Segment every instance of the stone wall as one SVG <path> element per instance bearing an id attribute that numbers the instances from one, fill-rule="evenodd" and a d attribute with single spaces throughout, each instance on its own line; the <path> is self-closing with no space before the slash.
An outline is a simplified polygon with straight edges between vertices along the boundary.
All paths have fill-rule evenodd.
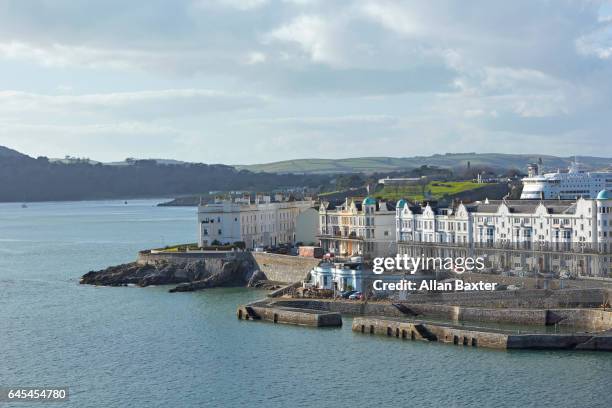
<path id="1" fill-rule="evenodd" d="M 557 323 L 562 326 L 581 327 L 594 331 L 612 330 L 612 310 L 590 309 L 552 309 L 548 312 L 561 319 Z"/>
<path id="2" fill-rule="evenodd" d="M 249 265 L 250 270 L 241 271 L 246 275 L 255 270 L 259 270 L 264 273 L 268 280 L 286 283 L 291 283 L 300 282 L 306 279 L 310 271 L 319 264 L 320 260 L 315 258 L 263 253 L 264 252 L 232 251 L 217 251 L 195 252 L 158 253 L 147 251 L 142 251 L 138 254 L 137 263 L 142 265 L 149 264 L 155 264 L 160 262 L 179 263 L 183 263 L 191 261 L 199 261 L 203 260 L 208 262 L 216 260 L 222 260 L 227 261 L 231 260 L 244 261 L 243 265 Z"/>
<path id="3" fill-rule="evenodd" d="M 507 331 L 427 322 L 415 321 L 405 321 L 373 317 L 358 317 L 353 320 L 352 330 L 359 333 L 381 335 L 406 340 L 418 340 L 453 344 L 458 346 L 481 347 L 500 349 L 524 349 L 557 350 L 565 349 L 612 351 L 612 336 L 609 332 L 593 334 L 589 333 L 559 334 L 517 334 Z"/>
<path id="4" fill-rule="evenodd" d="M 597 309 L 555 309 L 485 308 L 423 303 L 402 303 L 399 308 L 392 304 L 384 303 L 365 303 L 353 301 L 341 301 L 301 299 L 297 300 L 279 300 L 271 302 L 272 306 L 299 308 L 332 312 L 357 316 L 382 316 L 395 318 L 399 317 L 419 318 L 438 317 L 452 321 L 489 322 L 518 324 L 543 326 L 558 323 L 559 325 L 597 331 L 612 329 L 612 311 Z"/>
<path id="5" fill-rule="evenodd" d="M 534 289 L 543 288 L 545 283 L 545 279 L 541 278 L 509 276 L 504 276 L 497 274 L 469 273 L 461 276 L 460 279 L 469 282 L 480 282 L 478 281 L 498 283 L 505 285 L 513 285 L 521 287 L 525 289 Z M 612 281 L 584 277 L 580 279 L 566 279 L 562 280 L 556 279 L 547 279 L 548 289 L 575 288 L 607 288 L 612 289 Z"/>
<path id="6" fill-rule="evenodd" d="M 565 289 L 561 290 L 534 290 L 463 292 L 444 293 L 440 292 L 432 292 L 421 294 L 410 294 L 406 303 L 418 303 L 449 304 L 458 306 L 502 308 L 565 308 L 588 307 L 599 307 L 609 303 L 612 298 L 612 291 L 608 289 Z"/>
<path id="7" fill-rule="evenodd" d="M 340 313 L 321 312 L 310 310 L 305 310 L 277 307 L 258 306 L 252 304 L 245 306 L 239 306 L 237 312 L 238 319 L 255 320 L 265 320 L 275 323 L 279 323 L 308 326 L 317 327 L 338 327 L 342 325 L 342 319 Z"/>
<path id="8" fill-rule="evenodd" d="M 356 332 L 381 335 L 404 339 L 429 341 L 433 341 L 473 347 L 481 347 L 503 349 L 507 348 L 508 335 L 507 333 L 496 331 L 487 331 L 473 330 L 446 325 L 421 322 L 408 322 L 375 318 L 360 317 L 353 320 L 352 330 Z"/>
<path id="9" fill-rule="evenodd" d="M 295 256 L 272 254 L 260 252 L 252 252 L 256 267 L 265 274 L 268 280 L 289 283 L 297 282 L 305 280 L 311 270 L 319 264 L 320 260 L 315 258 L 310 258 Z"/>
<path id="10" fill-rule="evenodd" d="M 545 350 L 568 349 L 574 349 L 579 345 L 585 343 L 593 338 L 593 335 L 585 334 L 522 334 L 518 335 L 509 335 L 507 341 L 507 349 L 524 349 Z"/>
<path id="11" fill-rule="evenodd" d="M 170 252 L 158 253 L 147 251 L 140 251 L 136 262 L 142 265 L 147 264 L 153 264 L 160 261 L 183 263 L 187 261 L 194 261 L 210 259 L 247 259 L 250 257 L 250 253 L 246 252 L 218 251 L 194 252 L 178 252 L 172 253 Z"/>

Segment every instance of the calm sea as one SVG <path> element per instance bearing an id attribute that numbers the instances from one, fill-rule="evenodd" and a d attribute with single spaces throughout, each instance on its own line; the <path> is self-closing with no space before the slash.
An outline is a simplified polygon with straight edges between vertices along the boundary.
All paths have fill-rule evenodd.
<path id="1" fill-rule="evenodd" d="M 349 323 L 341 329 L 322 330 L 239 321 L 235 317 L 236 305 L 264 296 L 262 292 L 245 289 L 216 289 L 203 292 L 170 294 L 165 287 L 135 288 L 100 288 L 78 285 L 79 276 L 87 271 L 133 260 L 138 249 L 196 240 L 195 208 L 158 208 L 155 200 L 129 201 L 127 205 L 121 201 L 34 203 L 23 209 L 20 204 L 0 204 L 0 386 L 70 386 L 70 401 L 45 406 L 76 407 L 190 407 L 194 406 L 303 407 L 407 406 L 422 407 L 612 407 L 612 353 L 566 352 L 506 352 L 394 340 L 351 333 Z M 42 406 L 38 404 L 17 403 L 15 407 Z"/>

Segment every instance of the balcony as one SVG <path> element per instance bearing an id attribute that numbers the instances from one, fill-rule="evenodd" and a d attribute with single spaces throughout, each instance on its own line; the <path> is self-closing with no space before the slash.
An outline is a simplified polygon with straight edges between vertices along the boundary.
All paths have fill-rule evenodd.
<path id="1" fill-rule="evenodd" d="M 321 234 L 317 235 L 317 238 L 322 239 L 341 239 L 346 240 L 363 241 L 364 237 L 357 236 L 355 232 L 353 232 L 346 234 L 338 232 L 334 232 L 336 233 L 326 234 Z"/>
<path id="2" fill-rule="evenodd" d="M 467 243 L 453 242 L 455 243 L 443 242 L 432 242 L 399 240 L 398 244 L 414 245 L 421 246 L 430 246 L 449 247 L 471 249 L 482 249 L 501 250 L 518 251 L 541 252 L 553 252 L 563 254 L 609 254 L 598 248 L 596 244 L 592 245 L 583 243 L 571 242 L 543 243 L 535 242 L 487 242 Z"/>

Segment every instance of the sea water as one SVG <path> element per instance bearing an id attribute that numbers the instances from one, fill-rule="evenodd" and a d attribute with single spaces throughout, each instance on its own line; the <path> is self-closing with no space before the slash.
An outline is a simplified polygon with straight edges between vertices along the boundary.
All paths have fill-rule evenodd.
<path id="1" fill-rule="evenodd" d="M 410 406 L 417 407 L 612 407 L 612 353 L 581 352 L 499 351 L 431 343 L 403 341 L 351 332 L 349 318 L 341 329 L 316 329 L 238 320 L 235 315 L 236 306 L 264 296 L 265 292 L 241 288 L 170 294 L 167 287 L 96 287 L 78 284 L 81 274 L 111 265 L 133 261 L 139 249 L 196 241 L 196 208 L 157 207 L 158 200 L 33 203 L 22 209 L 21 203 L 0 204 L 0 387 L 69 387 L 69 401 L 44 405 L 63 407 L 300 407 Z M 1 406 L 38 407 L 40 403 L 0 403 Z"/>

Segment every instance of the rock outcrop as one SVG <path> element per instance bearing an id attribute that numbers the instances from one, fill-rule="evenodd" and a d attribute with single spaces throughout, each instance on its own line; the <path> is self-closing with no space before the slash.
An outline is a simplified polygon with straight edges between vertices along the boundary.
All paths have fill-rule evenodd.
<path id="1" fill-rule="evenodd" d="M 81 277 L 80 283 L 105 286 L 124 286 L 131 284 L 140 286 L 177 284 L 179 285 L 169 292 L 181 292 L 198 290 L 207 288 L 227 286 L 247 286 L 257 274 L 257 279 L 266 277 L 255 273 L 252 263 L 243 260 L 211 259 L 204 260 L 193 260 L 182 262 L 159 261 L 152 263 L 143 264 L 134 262 L 111 267 L 98 271 L 91 271 Z"/>
<path id="2" fill-rule="evenodd" d="M 261 271 L 257 270 L 252 273 L 252 274 L 247 283 L 248 288 L 249 287 L 256 287 L 259 281 L 263 281 L 267 280 L 267 278 L 265 274 Z"/>

